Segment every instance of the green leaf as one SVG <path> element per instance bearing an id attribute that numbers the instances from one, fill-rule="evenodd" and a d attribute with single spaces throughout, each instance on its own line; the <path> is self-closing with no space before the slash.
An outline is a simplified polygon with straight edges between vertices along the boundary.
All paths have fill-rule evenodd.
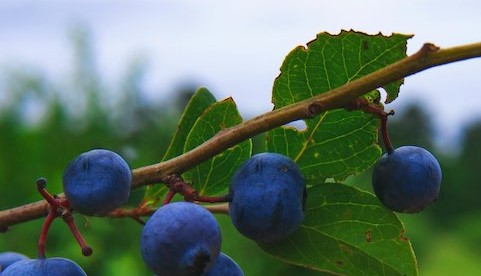
<path id="1" fill-rule="evenodd" d="M 197 90 L 191 98 L 184 111 L 179 122 L 177 129 L 165 154 L 161 161 L 164 161 L 175 157 L 184 153 L 184 149 L 187 137 L 195 123 L 205 110 L 217 101 L 208 89 L 202 87 Z M 158 198 L 163 196 L 167 193 L 167 189 L 165 185 L 147 186 L 144 198 L 145 203 L 155 204 Z"/>
<path id="2" fill-rule="evenodd" d="M 236 169 L 251 156 L 252 146 L 252 141 L 249 139 L 226 150 L 183 174 L 184 179 L 192 182 L 193 187 L 198 191 L 200 195 L 213 195 L 225 192 Z M 229 98 L 212 105 L 200 116 L 192 128 L 186 140 L 184 153 L 200 145 L 224 129 L 241 123 L 242 119 L 232 98 Z"/>
<path id="3" fill-rule="evenodd" d="M 194 94 L 190 100 L 181 118 L 176 131 L 169 147 L 162 160 L 164 161 L 180 155 L 184 153 L 184 148 L 187 137 L 196 121 L 208 107 L 216 102 L 215 98 L 208 89 L 201 87 Z"/>
<path id="4" fill-rule="evenodd" d="M 341 109 L 322 113 L 318 118 L 306 121 L 307 129 L 303 132 L 291 127 L 283 127 L 275 129 L 268 133 L 267 144 L 269 151 L 281 153 L 291 157 L 299 166 L 307 180 L 333 178 L 340 180 L 345 178 L 349 175 L 359 173 L 370 167 L 381 154 L 381 150 L 377 144 L 377 129 L 379 124 L 377 118 L 361 111 L 346 112 Z"/>
<path id="5" fill-rule="evenodd" d="M 406 44 L 411 35 L 394 34 L 390 36 L 376 35 L 368 35 L 363 33 L 351 31 L 343 31 L 338 35 L 331 35 L 327 33 L 319 33 L 316 39 L 307 44 L 307 48 L 300 46 L 291 51 L 285 59 L 281 67 L 281 75 L 275 80 L 273 102 L 277 108 L 333 89 L 353 80 L 373 72 L 406 57 Z M 390 102 L 396 98 L 403 80 L 399 80 L 383 87 L 388 94 L 387 102 Z"/>
<path id="6" fill-rule="evenodd" d="M 417 265 L 410 241 L 405 236 L 405 228 L 395 214 L 382 206 L 374 195 L 351 186 L 337 183 L 325 183 L 316 185 L 308 189 L 308 195 L 304 221 L 299 230 L 287 239 L 278 243 L 268 244 L 259 244 L 266 252 L 286 262 L 315 270 L 344 275 L 418 275 Z"/>
<path id="7" fill-rule="evenodd" d="M 272 100 L 276 109 L 328 91 L 381 68 L 406 56 L 406 43 L 409 36 L 397 34 L 388 37 L 380 35 L 370 36 L 362 33 L 342 31 L 339 35 L 319 34 L 316 39 L 307 44 L 307 48 L 297 47 L 286 57 L 281 68 L 281 73 L 274 83 Z M 268 150 L 288 155 L 296 161 L 308 179 L 318 179 L 334 178 L 341 181 L 350 175 L 359 173 L 370 167 L 380 155 L 381 151 L 377 143 L 377 130 L 379 121 L 375 116 L 358 111 L 347 111 L 343 109 L 324 112 L 317 117 L 305 121 L 307 127 L 303 130 L 298 130 L 292 127 L 281 127 L 268 132 L 267 146 Z M 383 87 L 388 94 L 388 102 L 397 97 L 402 80 L 387 85 Z"/>

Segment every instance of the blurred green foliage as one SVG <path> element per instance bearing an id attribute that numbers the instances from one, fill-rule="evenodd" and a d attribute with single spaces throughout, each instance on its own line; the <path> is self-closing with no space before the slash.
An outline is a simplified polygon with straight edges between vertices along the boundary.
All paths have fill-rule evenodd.
<path id="1" fill-rule="evenodd" d="M 168 146 L 183 108 L 195 88 L 186 86 L 172 95 L 172 99 L 162 102 L 146 100 L 143 96 L 142 83 L 146 68 L 144 60 L 134 60 L 127 69 L 119 86 L 112 92 L 102 81 L 102 77 L 97 71 L 88 33 L 80 29 L 71 35 L 74 45 L 73 72 L 70 80 L 59 83 L 30 68 L 14 68 L 3 72 L 3 82 L 0 93 L 0 209 L 3 210 L 42 199 L 35 189 L 35 180 L 39 177 L 47 177 L 47 189 L 52 193 L 62 193 L 62 173 L 68 162 L 82 152 L 95 148 L 107 148 L 122 154 L 133 168 L 149 165 L 160 161 Z M 438 158 L 443 168 L 443 180 L 439 201 L 418 215 L 399 215 L 407 227 L 407 236 L 412 240 L 418 259 L 421 275 L 451 275 L 459 273 L 473 275 L 481 270 L 479 244 L 481 240 L 481 202 L 478 197 L 481 193 L 481 143 L 481 123 L 472 123 L 465 128 L 459 152 L 454 154 L 441 151 L 435 147 L 434 138 L 436 134 L 428 111 L 419 104 L 413 104 L 400 111 L 389 123 L 393 145 L 415 144 L 431 150 Z M 139 239 L 142 226 L 133 220 L 83 217 L 77 213 L 76 220 L 86 240 L 94 249 L 93 257 L 82 257 L 78 246 L 64 223 L 59 220 L 53 224 L 47 240 L 47 256 L 64 256 L 76 261 L 91 275 L 151 275 L 141 260 Z M 237 233 L 226 215 L 217 215 L 223 234 L 222 250 L 235 259 L 248 275 L 316 275 L 323 274 L 287 265 L 269 256 L 258 248 L 256 244 Z M 13 226 L 8 232 L 0 234 L 0 251 L 14 250 L 36 257 L 36 245 L 43 220 L 36 220 Z M 370 173 L 366 173 L 350 179 L 353 185 L 370 190 Z M 254 138 L 254 152 L 264 151 L 264 134 Z M 144 196 L 143 188 L 134 191 L 130 204 L 134 205 Z"/>
<path id="2" fill-rule="evenodd" d="M 0 209 L 5 209 L 42 199 L 36 191 L 35 180 L 39 177 L 47 177 L 47 189 L 52 193 L 62 193 L 62 175 L 67 163 L 81 153 L 94 148 L 107 148 L 122 154 L 133 168 L 158 162 L 166 149 L 176 125 L 177 109 L 169 106 L 174 103 L 147 103 L 142 97 L 141 83 L 145 68 L 137 59 L 129 67 L 118 90 L 113 93 L 105 88 L 96 70 L 87 34 L 77 31 L 73 37 L 75 52 L 72 79 L 67 85 L 52 82 L 40 73 L 22 68 L 7 72 L 1 93 L 8 103 L 0 110 L 0 196 Z M 65 224 L 60 219 L 54 223 L 47 239 L 47 256 L 63 256 L 73 259 L 86 269 L 89 275 L 133 275 L 129 271 L 138 271 L 139 275 L 149 275 L 148 271 L 140 260 L 139 239 L 141 225 L 131 220 L 121 220 L 90 218 L 77 215 L 77 222 L 88 243 L 95 249 L 94 258 L 85 258 L 81 256 L 79 248 Z M 36 244 L 43 220 L 37 220 L 12 227 L 8 232 L 0 236 L 0 250 L 14 250 L 22 252 L 32 257 L 36 257 Z M 133 192 L 130 204 L 136 204 L 143 196 L 144 191 L 140 189 Z"/>

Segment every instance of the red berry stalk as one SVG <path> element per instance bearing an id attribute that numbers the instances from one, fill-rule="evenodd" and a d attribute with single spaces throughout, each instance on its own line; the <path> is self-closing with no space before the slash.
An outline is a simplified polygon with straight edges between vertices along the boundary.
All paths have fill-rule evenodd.
<path id="1" fill-rule="evenodd" d="M 83 256 L 90 256 L 92 253 L 92 248 L 88 246 L 79 231 L 75 224 L 70 205 L 66 198 L 60 198 L 56 196 L 52 196 L 46 189 L 46 179 L 42 178 L 39 178 L 36 183 L 37 183 L 37 189 L 44 198 L 48 203 L 50 205 L 48 213 L 42 228 L 38 243 L 38 258 L 45 258 L 46 256 L 45 252 L 47 235 L 50 227 L 52 223 L 57 217 L 61 217 L 65 221 L 81 248 Z"/>

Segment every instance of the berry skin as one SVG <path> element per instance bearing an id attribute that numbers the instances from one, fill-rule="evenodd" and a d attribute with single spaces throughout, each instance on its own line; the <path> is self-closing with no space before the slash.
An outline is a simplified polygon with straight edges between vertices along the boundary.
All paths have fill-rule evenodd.
<path id="1" fill-rule="evenodd" d="M 244 276 L 243 272 L 236 262 L 231 258 L 225 254 L 221 252 L 217 260 L 208 272 L 203 275 L 206 276 L 223 276 L 227 275 L 232 276 Z"/>
<path id="2" fill-rule="evenodd" d="M 304 213 L 303 209 L 306 195 L 306 186 L 304 178 L 297 165 L 289 157 L 276 153 L 262 153 L 253 156 L 238 169 L 231 182 L 230 191 L 231 201 L 229 205 L 229 211 L 232 222 L 239 232 L 245 236 L 256 241 L 265 242 L 274 242 L 286 238 L 298 229 L 304 218 Z"/>
<path id="3" fill-rule="evenodd" d="M 388 208 L 397 212 L 412 213 L 416 213 L 422 210 L 431 202 L 437 199 L 442 178 L 442 174 L 440 166 L 435 157 L 429 152 L 422 148 L 414 146 L 404 146 L 396 149 L 390 154 L 384 154 L 376 163 L 372 175 L 372 182 L 375 193 L 381 202 Z"/>
<path id="4" fill-rule="evenodd" d="M 167 275 L 171 276 L 182 275 L 200 275 L 209 270 L 219 255 L 221 244 L 221 232 L 215 217 L 208 211 L 204 208 L 194 203 L 184 202 L 175 202 L 163 206 L 156 211 L 149 219 L 144 227 L 141 237 L 141 253 L 144 261 L 151 270 L 159 276 Z"/>
<path id="5" fill-rule="evenodd" d="M 85 276 L 87 275 L 80 266 L 79 266 L 74 262 L 68 259 L 56 257 L 55 258 L 39 259 L 29 259 L 16 262 L 9 266 L 6 270 L 2 272 L 1 276 L 20 276 L 18 275 L 27 276 Z"/>
<path id="6" fill-rule="evenodd" d="M 63 187 L 66 196 L 74 210 L 86 215 L 101 215 L 109 212 L 127 202 L 130 192 L 132 180 L 131 170 L 125 160 L 120 156 L 112 151 L 101 149 L 96 149 L 80 154 L 77 158 L 71 161 L 64 173 L 63 180 Z"/>
<path id="7" fill-rule="evenodd" d="M 20 253 L 8 251 L 6 252 L 4 252 L 0 253 L 0 275 L 2 274 L 1 271 L 5 270 L 8 266 L 18 261 L 29 259 L 28 257 Z"/>

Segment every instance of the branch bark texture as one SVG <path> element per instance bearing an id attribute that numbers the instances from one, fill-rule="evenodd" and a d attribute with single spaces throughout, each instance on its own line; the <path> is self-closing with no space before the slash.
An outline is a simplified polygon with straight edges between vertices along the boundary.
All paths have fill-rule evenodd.
<path id="1" fill-rule="evenodd" d="M 481 42 L 451 48 L 441 49 L 430 43 L 425 44 L 418 52 L 372 73 L 329 91 L 306 100 L 280 108 L 253 118 L 233 127 L 224 130 L 196 148 L 179 156 L 163 162 L 139 168 L 133 170 L 133 189 L 147 185 L 166 181 L 170 175 L 175 174 L 179 175 L 240 142 L 256 135 L 297 120 L 311 118 L 325 111 L 343 107 L 352 100 L 370 91 L 406 77 L 433 67 L 477 57 L 481 57 Z M 48 206 L 44 200 L 0 212 L 0 231 L 6 231 L 9 226 L 34 219 L 42 217 L 47 213 Z"/>

